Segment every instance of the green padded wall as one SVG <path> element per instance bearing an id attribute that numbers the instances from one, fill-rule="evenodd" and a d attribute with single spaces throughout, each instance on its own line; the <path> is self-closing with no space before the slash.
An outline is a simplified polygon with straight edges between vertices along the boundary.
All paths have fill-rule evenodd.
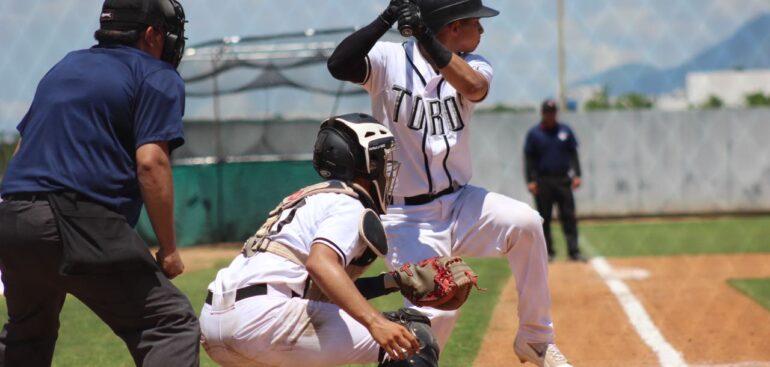
<path id="1" fill-rule="evenodd" d="M 206 165 L 174 166 L 173 171 L 175 190 L 175 207 L 177 238 L 177 245 L 182 247 L 210 243 L 242 241 L 254 233 L 266 218 L 267 213 L 275 207 L 280 200 L 302 187 L 315 183 L 321 180 L 314 170 L 310 161 L 280 161 L 272 162 L 229 163 Z M 155 244 L 156 240 L 149 219 L 144 211 L 136 230 L 151 244 Z"/>

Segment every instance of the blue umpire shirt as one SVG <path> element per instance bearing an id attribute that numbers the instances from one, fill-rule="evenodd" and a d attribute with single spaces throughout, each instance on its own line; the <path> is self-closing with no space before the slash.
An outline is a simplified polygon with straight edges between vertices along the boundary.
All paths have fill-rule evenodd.
<path id="1" fill-rule="evenodd" d="M 530 129 L 527 135 L 524 149 L 527 156 L 533 158 L 535 163 L 534 168 L 538 176 L 556 176 L 567 175 L 571 167 L 571 160 L 575 156 L 578 144 L 576 137 L 570 127 L 563 123 L 559 123 L 552 129 L 545 129 L 541 123 Z"/>
<path id="2" fill-rule="evenodd" d="M 136 150 L 146 143 L 166 141 L 171 150 L 183 144 L 184 84 L 179 74 L 171 65 L 135 48 L 115 45 L 99 46 L 69 53 L 45 75 L 39 84 L 31 107 L 17 128 L 22 138 L 21 148 L 8 167 L 0 191 L 4 197 L 16 193 L 37 193 L 69 190 L 79 193 L 124 215 L 131 226 L 136 225 L 143 204 L 137 177 Z"/>

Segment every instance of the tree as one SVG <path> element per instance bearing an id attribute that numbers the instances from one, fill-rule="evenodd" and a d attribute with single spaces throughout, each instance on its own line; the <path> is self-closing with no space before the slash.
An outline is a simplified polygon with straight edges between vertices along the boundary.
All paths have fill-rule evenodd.
<path id="1" fill-rule="evenodd" d="M 746 105 L 749 107 L 763 107 L 770 106 L 770 95 L 764 95 L 761 91 L 759 92 L 751 93 L 746 95 L 745 98 Z"/>
<path id="2" fill-rule="evenodd" d="M 709 109 L 717 109 L 722 108 L 724 104 L 722 100 L 718 97 L 714 95 L 710 95 L 706 102 L 702 105 L 702 108 Z"/>
<path id="3" fill-rule="evenodd" d="M 629 93 L 619 97 L 615 103 L 615 108 L 620 109 L 649 109 L 653 107 L 653 101 L 648 97 L 638 93 Z"/>
<path id="4" fill-rule="evenodd" d="M 16 142 L 8 139 L 5 139 L 9 142 L 0 141 L 0 178 L 2 178 L 9 162 L 11 158 L 16 147 Z"/>
<path id="5" fill-rule="evenodd" d="M 612 108 L 609 98 L 609 91 L 607 86 L 604 86 L 600 89 L 595 91 L 591 98 L 587 101 L 584 106 L 586 110 L 590 111 L 599 110 L 607 110 Z"/>

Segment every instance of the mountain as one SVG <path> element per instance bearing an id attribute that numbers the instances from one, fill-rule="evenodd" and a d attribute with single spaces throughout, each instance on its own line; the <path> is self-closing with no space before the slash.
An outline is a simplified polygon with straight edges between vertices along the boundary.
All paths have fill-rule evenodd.
<path id="1" fill-rule="evenodd" d="M 675 90 L 684 88 L 686 75 L 691 72 L 731 69 L 739 68 L 744 69 L 763 69 L 770 68 L 770 13 L 759 16 L 748 22 L 727 39 L 702 51 L 681 65 L 666 69 L 660 69 L 653 66 L 641 64 L 627 64 L 615 67 L 590 77 L 581 80 L 573 84 L 574 86 L 591 85 L 605 85 L 609 87 L 610 94 L 614 96 L 635 92 L 650 95 L 669 93 Z"/>

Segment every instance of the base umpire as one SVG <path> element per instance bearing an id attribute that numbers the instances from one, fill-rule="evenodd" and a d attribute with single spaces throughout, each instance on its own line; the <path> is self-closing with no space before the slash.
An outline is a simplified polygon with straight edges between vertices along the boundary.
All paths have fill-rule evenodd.
<path id="1" fill-rule="evenodd" d="M 69 53 L 42 78 L 28 113 L 17 127 L 22 137 L 2 183 L 0 210 L 0 262 L 9 318 L 0 335 L 0 366 L 50 366 L 59 329 L 59 315 L 67 293 L 75 296 L 101 318 L 126 344 L 137 366 L 197 366 L 199 362 L 199 326 L 189 300 L 168 280 L 182 273 L 184 266 L 175 246 L 173 190 L 169 153 L 183 143 L 184 84 L 176 70 L 184 48 L 184 11 L 176 0 L 105 0 L 100 17 L 101 28 L 94 33 L 99 45 Z M 134 230 L 143 202 L 161 246 L 155 259 Z"/>
<path id="2" fill-rule="evenodd" d="M 578 246 L 578 232 L 574 197 L 572 191 L 582 186 L 581 169 L 577 150 L 578 144 L 576 137 L 569 126 L 558 121 L 558 109 L 557 102 L 549 99 L 543 102 L 541 109 L 541 122 L 532 128 L 528 133 L 525 144 L 525 161 L 528 189 L 535 197 L 537 208 L 544 220 L 543 227 L 550 261 L 554 259 L 555 253 L 550 226 L 554 203 L 558 206 L 560 219 L 567 244 L 569 258 L 574 261 L 585 261 Z"/>

